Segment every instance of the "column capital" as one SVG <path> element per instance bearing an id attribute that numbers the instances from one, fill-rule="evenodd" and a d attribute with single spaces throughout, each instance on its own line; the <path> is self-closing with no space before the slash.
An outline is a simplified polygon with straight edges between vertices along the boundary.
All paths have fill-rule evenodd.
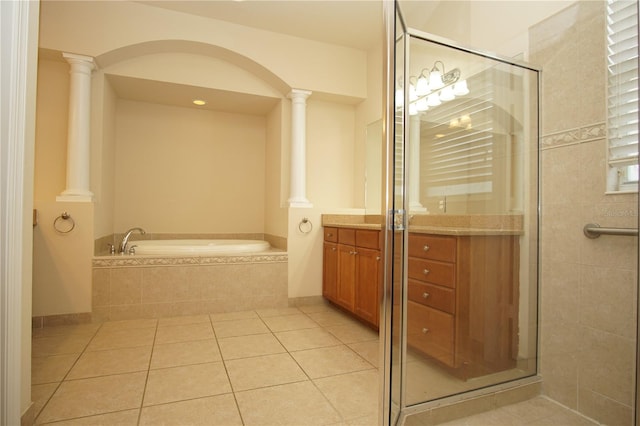
<path id="1" fill-rule="evenodd" d="M 69 64 L 74 65 L 88 66 L 90 70 L 96 69 L 96 65 L 94 61 L 93 57 L 64 52 L 62 54 L 63 57 Z"/>
<path id="2" fill-rule="evenodd" d="M 290 93 L 286 96 L 291 99 L 299 99 L 306 100 L 312 93 L 312 91 L 305 90 L 299 89 L 292 89 Z"/>

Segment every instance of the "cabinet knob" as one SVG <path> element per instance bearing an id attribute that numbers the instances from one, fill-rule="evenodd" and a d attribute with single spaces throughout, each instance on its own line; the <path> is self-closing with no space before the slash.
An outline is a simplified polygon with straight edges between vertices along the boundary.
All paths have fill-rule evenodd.
<path id="1" fill-rule="evenodd" d="M 425 334 L 429 332 L 429 329 L 427 328 L 423 328 L 422 331 L 423 334 Z"/>
<path id="2" fill-rule="evenodd" d="M 382 257 L 378 256 L 376 258 L 377 261 L 381 260 L 381 258 Z"/>
<path id="3" fill-rule="evenodd" d="M 423 296 L 424 299 L 427 299 L 429 297 L 429 293 L 425 292 L 424 292 L 422 296 Z"/>
<path id="4" fill-rule="evenodd" d="M 427 275 L 431 272 L 427 269 L 424 269 L 423 272 L 424 275 Z"/>
<path id="5" fill-rule="evenodd" d="M 332 233 L 328 233 L 327 235 L 328 237 L 332 237 L 334 235 Z"/>
<path id="6" fill-rule="evenodd" d="M 332 251 L 336 251 L 336 247 L 332 247 L 331 249 Z"/>
<path id="7" fill-rule="evenodd" d="M 424 245 L 423 250 L 425 252 L 429 251 L 430 247 L 428 245 Z"/>

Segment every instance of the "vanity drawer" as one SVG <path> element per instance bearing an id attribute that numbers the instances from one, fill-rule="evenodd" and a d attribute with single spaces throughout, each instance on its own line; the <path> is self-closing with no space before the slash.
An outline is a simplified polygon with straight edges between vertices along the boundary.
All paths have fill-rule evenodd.
<path id="1" fill-rule="evenodd" d="M 325 227 L 324 230 L 324 240 L 330 242 L 336 242 L 338 241 L 338 237 L 337 228 L 331 227 Z"/>
<path id="2" fill-rule="evenodd" d="M 337 228 L 338 234 L 338 243 L 342 244 L 355 246 L 355 229 Z"/>
<path id="3" fill-rule="evenodd" d="M 368 248 L 377 250 L 380 249 L 380 232 L 376 230 L 356 230 L 355 239 L 355 245 L 358 247 Z"/>
<path id="4" fill-rule="evenodd" d="M 443 311 L 451 314 L 455 313 L 455 297 L 454 290 L 447 288 L 418 282 L 410 279 L 408 282 L 408 300 Z"/>
<path id="5" fill-rule="evenodd" d="M 424 234 L 409 233 L 408 250 L 410 256 L 417 257 L 448 262 L 455 262 L 456 254 L 456 241 L 455 237 Z"/>
<path id="6" fill-rule="evenodd" d="M 455 287 L 455 264 L 433 261 L 410 257 L 408 260 L 408 277 L 417 280 L 436 284 L 453 288 Z"/>
<path id="7" fill-rule="evenodd" d="M 407 320 L 408 324 L 407 333 L 408 345 L 450 366 L 454 366 L 454 323 L 453 316 L 435 309 L 410 301 L 408 303 Z"/>

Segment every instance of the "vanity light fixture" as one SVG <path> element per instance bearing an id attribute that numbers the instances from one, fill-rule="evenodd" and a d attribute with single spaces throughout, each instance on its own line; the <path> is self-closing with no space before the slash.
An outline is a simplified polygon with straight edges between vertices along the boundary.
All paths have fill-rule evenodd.
<path id="1" fill-rule="evenodd" d="M 461 73 L 458 67 L 446 72 L 443 61 L 435 61 L 433 67 L 423 69 L 417 78 L 413 76 L 409 77 L 409 112 L 411 116 L 426 111 L 430 107 L 435 107 L 444 102 L 450 101 L 459 96 L 470 94 L 466 80 L 460 80 Z M 401 83 L 395 94 L 396 107 L 401 108 L 404 104 L 404 94 Z"/>
<path id="2" fill-rule="evenodd" d="M 201 106 L 206 105 L 207 102 L 205 100 L 201 99 L 195 99 L 192 101 L 194 105 Z"/>

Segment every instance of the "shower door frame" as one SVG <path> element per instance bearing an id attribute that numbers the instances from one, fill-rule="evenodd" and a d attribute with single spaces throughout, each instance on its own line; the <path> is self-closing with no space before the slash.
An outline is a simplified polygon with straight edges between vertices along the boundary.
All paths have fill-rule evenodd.
<path id="1" fill-rule="evenodd" d="M 384 367 L 382 373 L 382 405 L 379 409 L 383 424 L 400 424 L 406 416 L 422 412 L 443 404 L 450 404 L 541 381 L 539 374 L 540 342 L 539 324 L 540 312 L 540 271 L 539 267 L 540 251 L 540 179 L 541 175 L 540 152 L 540 125 L 541 69 L 530 64 L 471 48 L 445 38 L 407 27 L 396 1 L 383 0 L 383 14 L 385 26 L 384 65 L 384 82 L 383 99 L 385 103 L 383 131 L 387 157 L 385 174 L 383 208 L 386 213 L 385 230 L 385 275 L 381 314 L 381 358 Z M 407 71 L 410 61 L 409 42 L 415 38 L 530 71 L 535 72 L 536 84 L 536 109 L 535 126 L 538 130 L 532 142 L 536 142 L 536 175 L 537 185 L 535 195 L 536 236 L 536 264 L 535 279 L 536 293 L 536 370 L 529 376 L 490 386 L 415 404 L 407 405 L 405 388 L 406 384 L 406 374 L 404 367 L 406 360 L 406 313 L 408 279 L 407 274 L 408 227 L 404 226 L 408 209 L 406 169 L 408 132 L 409 113 L 408 108 L 403 108 L 402 140 L 403 148 L 402 206 L 395 206 L 395 163 L 394 159 L 396 138 L 395 129 L 396 50 L 398 42 L 403 39 L 403 69 Z M 393 335 L 393 303 L 394 285 L 401 285 L 402 311 L 400 371 L 394 371 L 392 347 Z M 394 282 L 393 262 L 394 258 L 394 242 L 398 231 L 402 231 L 402 260 L 401 283 Z M 394 374 L 400 374 L 400 389 L 394 389 L 392 378 Z M 403 72 L 403 87 L 409 87 L 409 73 Z M 398 413 L 394 413 L 392 407 L 394 399 L 399 401 Z M 404 90 L 404 105 L 408 105 L 410 95 Z M 403 34 L 398 37 L 396 24 L 399 20 Z M 402 217 L 398 228 L 398 211 Z"/>

